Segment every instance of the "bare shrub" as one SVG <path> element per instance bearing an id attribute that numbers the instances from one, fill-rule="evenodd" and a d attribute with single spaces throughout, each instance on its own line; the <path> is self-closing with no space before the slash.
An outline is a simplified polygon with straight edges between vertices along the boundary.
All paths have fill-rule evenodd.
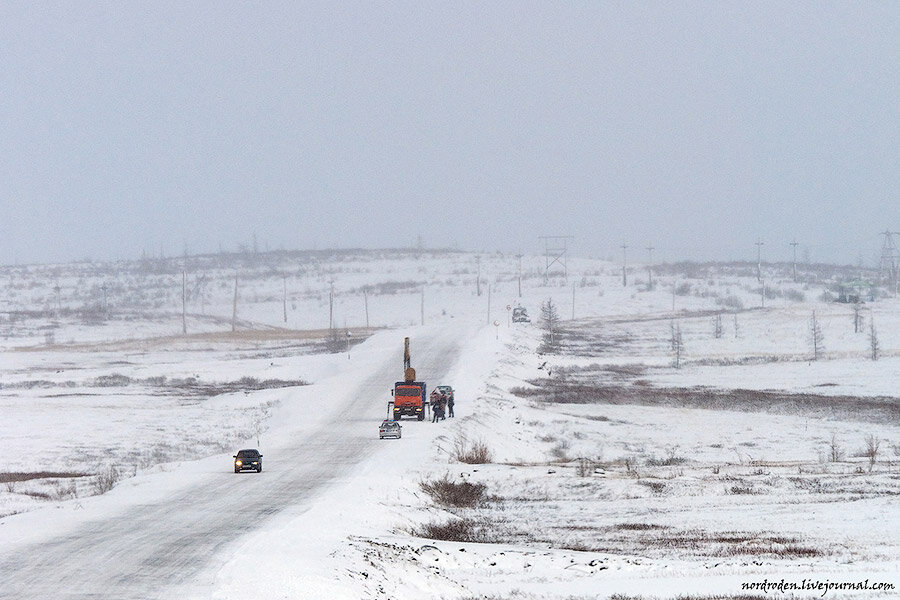
<path id="1" fill-rule="evenodd" d="M 666 485 L 664 482 L 648 480 L 642 480 L 638 482 L 639 484 L 649 488 L 652 492 L 657 493 L 663 493 L 666 489 Z"/>
<path id="2" fill-rule="evenodd" d="M 457 461 L 468 464 L 485 464 L 489 463 L 493 460 L 492 453 L 486 444 L 480 440 L 471 443 L 464 435 L 460 434 L 454 440 L 453 456 Z"/>
<path id="3" fill-rule="evenodd" d="M 551 456 L 558 461 L 567 462 L 570 460 L 568 452 L 571 445 L 568 440 L 560 440 L 550 451 Z"/>
<path id="4" fill-rule="evenodd" d="M 738 297 L 732 294 L 730 294 L 722 298 L 716 298 L 715 303 L 719 305 L 729 308 L 729 309 L 742 310 L 744 307 L 742 300 Z"/>
<path id="5" fill-rule="evenodd" d="M 647 523 L 622 523 L 615 525 L 615 529 L 626 531 L 644 531 L 664 529 L 668 527 L 659 525 Z"/>
<path id="6" fill-rule="evenodd" d="M 121 478 L 121 474 L 115 465 L 110 465 L 95 476 L 94 483 L 94 488 L 98 496 L 104 494 L 112 489 Z"/>
<path id="7" fill-rule="evenodd" d="M 486 486 L 480 483 L 474 484 L 467 481 L 456 482 L 450 479 L 449 474 L 445 474 L 442 478 L 419 482 L 420 489 L 426 493 L 437 503 L 441 505 L 455 507 L 475 507 L 483 502 Z"/>
<path id="8" fill-rule="evenodd" d="M 116 373 L 108 375 L 103 375 L 96 377 L 93 384 L 97 387 L 122 387 L 130 385 L 132 382 L 132 378 L 121 374 Z"/>
<path id="9" fill-rule="evenodd" d="M 677 456 L 678 446 L 666 446 L 666 456 L 663 458 L 650 457 L 646 462 L 646 466 L 676 466 L 684 463 L 688 460 L 683 457 Z"/>
<path id="10" fill-rule="evenodd" d="M 492 524 L 486 520 L 467 519 L 454 519 L 441 524 L 436 522 L 425 524 L 411 532 L 414 536 L 444 541 L 465 542 L 490 542 L 488 533 Z"/>
<path id="11" fill-rule="evenodd" d="M 78 493 L 76 483 L 74 480 L 70 480 L 66 486 L 61 480 L 56 480 L 54 483 L 54 489 L 53 496 L 55 500 L 59 501 L 71 498 L 78 498 Z"/>

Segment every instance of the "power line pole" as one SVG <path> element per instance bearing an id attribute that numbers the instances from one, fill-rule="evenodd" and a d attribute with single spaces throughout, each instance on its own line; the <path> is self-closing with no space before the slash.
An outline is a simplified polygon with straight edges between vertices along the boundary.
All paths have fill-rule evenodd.
<path id="1" fill-rule="evenodd" d="M 757 276 L 758 282 L 762 282 L 761 273 L 761 246 L 765 244 L 759 240 L 754 244 L 757 246 Z"/>
<path id="2" fill-rule="evenodd" d="M 232 332 L 236 332 L 236 317 L 237 311 L 238 289 L 238 277 L 236 274 L 235 279 L 234 295 L 233 304 L 232 327 Z"/>
<path id="3" fill-rule="evenodd" d="M 576 319 L 575 318 L 575 301 L 576 289 L 576 285 L 577 284 L 573 283 L 572 292 L 572 320 Z"/>
<path id="4" fill-rule="evenodd" d="M 649 246 L 645 249 L 647 249 L 649 253 L 648 275 L 649 283 L 649 288 L 652 289 L 653 287 L 652 271 L 653 263 L 653 254 L 654 246 Z"/>
<path id="5" fill-rule="evenodd" d="M 518 264 L 518 297 L 521 298 L 522 296 L 522 258 L 523 254 L 517 254 Z"/>
<path id="6" fill-rule="evenodd" d="M 334 282 L 333 279 L 330 283 L 329 306 L 329 332 L 333 333 L 334 324 L 333 319 L 334 288 Z"/>
<path id="7" fill-rule="evenodd" d="M 481 296 L 480 279 L 480 256 L 477 256 L 476 259 L 477 268 L 476 289 L 477 296 L 479 297 Z"/>
<path id="8" fill-rule="evenodd" d="M 627 274 L 626 270 L 627 266 L 627 251 L 628 245 L 623 243 L 620 247 L 623 249 L 623 260 L 622 275 L 623 287 L 627 287 Z"/>
<path id="9" fill-rule="evenodd" d="M 897 248 L 894 244 L 892 236 L 899 233 L 887 231 L 881 233 L 884 238 L 879 268 L 880 275 L 887 283 L 889 287 L 896 287 L 897 278 L 898 256 Z"/>
<path id="10" fill-rule="evenodd" d="M 286 275 L 283 275 L 283 315 L 284 323 L 287 323 L 287 319 L 286 298 Z"/>
<path id="11" fill-rule="evenodd" d="M 796 248 L 798 244 L 795 240 L 790 243 L 791 247 L 792 245 L 793 255 L 792 263 L 793 281 L 795 282 L 797 281 L 796 260 Z"/>
<path id="12" fill-rule="evenodd" d="M 186 273 L 187 272 L 183 271 L 182 290 L 182 316 L 183 334 L 186 334 Z"/>
<path id="13" fill-rule="evenodd" d="M 368 305 L 367 290 L 364 290 L 364 297 L 366 328 L 368 331 L 369 327 L 369 314 Z"/>
<path id="14" fill-rule="evenodd" d="M 564 279 L 567 283 L 567 244 L 568 240 L 574 240 L 574 236 L 539 236 L 539 239 L 544 240 L 545 246 L 545 273 L 544 277 L 545 281 L 549 280 L 549 270 L 554 264 L 558 264 L 564 269 Z M 556 247 L 551 247 L 552 243 Z"/>

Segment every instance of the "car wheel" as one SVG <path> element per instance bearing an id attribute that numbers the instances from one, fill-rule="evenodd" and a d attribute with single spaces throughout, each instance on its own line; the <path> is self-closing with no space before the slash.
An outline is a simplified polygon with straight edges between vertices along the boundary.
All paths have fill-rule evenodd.
<path id="1" fill-rule="evenodd" d="M 240 473 L 240 469 L 236 468 L 235 468 L 234 472 L 237 474 L 238 473 Z"/>
<path id="2" fill-rule="evenodd" d="M 424 415 L 420 413 L 418 416 L 418 420 L 420 421 L 424 420 Z"/>
<path id="3" fill-rule="evenodd" d="M 262 466 L 260 465 L 257 469 L 257 473 L 261 473 L 262 471 Z"/>

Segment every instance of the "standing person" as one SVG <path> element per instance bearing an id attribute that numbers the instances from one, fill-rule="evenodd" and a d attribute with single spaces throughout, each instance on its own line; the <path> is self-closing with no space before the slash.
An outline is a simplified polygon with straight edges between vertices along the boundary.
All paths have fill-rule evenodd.
<path id="1" fill-rule="evenodd" d="M 447 396 L 446 392 L 442 391 L 440 398 L 440 406 L 441 420 L 445 419 L 447 403 Z"/>
<path id="2" fill-rule="evenodd" d="M 450 392 L 448 396 L 447 404 L 448 410 L 448 415 L 450 418 L 454 418 L 454 393 Z"/>
<path id="3" fill-rule="evenodd" d="M 436 389 L 431 395 L 430 400 L 433 418 L 432 423 L 438 422 L 439 417 L 440 403 L 440 399 L 439 395 Z"/>

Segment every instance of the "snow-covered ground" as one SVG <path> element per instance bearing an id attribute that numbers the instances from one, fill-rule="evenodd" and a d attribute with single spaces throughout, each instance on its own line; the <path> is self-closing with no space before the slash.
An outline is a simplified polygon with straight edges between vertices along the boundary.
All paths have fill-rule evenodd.
<path id="1" fill-rule="evenodd" d="M 245 445 L 276 448 L 327 417 L 323 396 L 362 385 L 392 353 L 401 372 L 402 337 L 411 336 L 415 367 L 417 338 L 460 336 L 467 340 L 447 369 L 456 392 L 456 417 L 435 424 L 404 421 L 402 440 L 389 440 L 314 498 L 285 510 L 221 551 L 187 596 L 209 598 L 562 598 L 774 595 L 741 586 L 759 582 L 890 583 L 893 591 L 828 591 L 826 597 L 892 597 L 900 584 L 900 400 L 900 302 L 888 296 L 863 304 L 855 324 L 853 306 L 827 300 L 841 277 L 857 279 L 859 270 L 802 268 L 799 283 L 772 265 L 764 291 L 747 265 L 665 265 L 654 270 L 652 287 L 646 267 L 632 269 L 623 288 L 620 267 L 602 260 L 570 259 L 567 279 L 557 271 L 544 279 L 544 257 L 524 257 L 520 276 L 517 256 L 452 252 L 346 251 L 203 257 L 129 263 L 10 267 L 0 270 L 4 283 L 0 440 L 17 458 L 0 472 L 0 557 L 70 531 L 83 520 L 128 512 L 127 507 L 175 494 L 195 478 L 229 476 L 231 451 Z M 442 479 L 456 489 L 483 490 L 473 506 L 448 506 L 423 488 Z M 548 298 L 557 306 L 556 346 L 548 348 L 537 319 Z M 460 454 L 480 445 L 492 456 L 482 464 L 459 462 Z M 534 324 L 512 324 L 507 306 L 526 306 Z M 102 475 L 113 472 L 117 484 L 101 496 Z M 252 578 L 238 568 L 248 555 L 256 561 Z M 391 381 L 372 405 L 386 407 Z M 821 589 L 807 589 L 796 596 L 823 597 Z M 329 341 L 329 320 L 341 335 Z M 814 350 L 813 310 L 819 336 Z"/>

